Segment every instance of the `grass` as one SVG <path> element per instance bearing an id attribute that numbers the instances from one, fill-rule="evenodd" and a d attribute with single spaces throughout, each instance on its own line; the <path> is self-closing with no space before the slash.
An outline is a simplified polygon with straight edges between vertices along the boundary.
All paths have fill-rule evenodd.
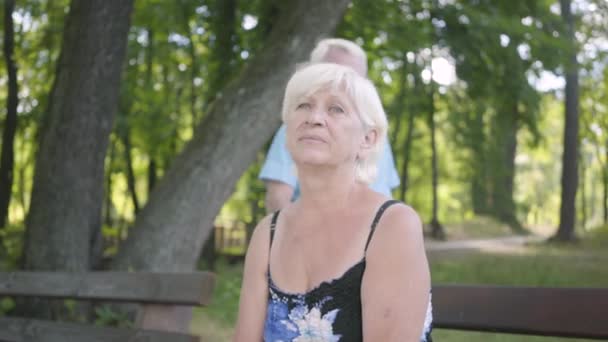
<path id="1" fill-rule="evenodd" d="M 455 253 L 455 257 L 446 257 L 430 258 L 433 283 L 464 283 L 530 286 L 547 286 L 608 287 L 608 230 L 607 226 L 584 237 L 579 243 L 574 245 L 552 244 L 536 244 L 527 247 L 523 253 L 516 254 L 492 253 Z M 230 265 L 222 260 L 218 265 L 218 281 L 213 302 L 210 306 L 196 311 L 192 328 L 193 332 L 203 336 L 205 341 L 229 341 L 232 334 L 238 308 L 238 300 L 241 280 L 242 264 Z M 479 342 L 484 341 L 497 342 L 518 341 L 547 342 L 551 341 L 570 342 L 588 341 L 581 339 L 564 339 L 518 335 L 464 332 L 445 330 L 435 330 L 432 335 L 436 341 L 449 342 Z"/>
<path id="2" fill-rule="evenodd" d="M 238 310 L 238 302 L 242 277 L 243 264 L 241 263 L 230 265 L 225 258 L 220 258 L 216 265 L 217 269 L 216 273 L 217 277 L 217 281 L 211 304 L 206 307 L 195 310 L 192 326 L 191 325 L 192 332 L 203 337 L 202 341 L 230 341 L 237 316 Z"/>
<path id="3" fill-rule="evenodd" d="M 490 217 L 481 216 L 477 216 L 457 223 L 445 223 L 445 230 L 448 235 L 448 240 L 459 240 L 472 239 L 487 238 L 509 236 L 513 235 L 513 232 L 509 226 Z M 430 227 L 426 227 L 424 231 L 430 231 Z"/>

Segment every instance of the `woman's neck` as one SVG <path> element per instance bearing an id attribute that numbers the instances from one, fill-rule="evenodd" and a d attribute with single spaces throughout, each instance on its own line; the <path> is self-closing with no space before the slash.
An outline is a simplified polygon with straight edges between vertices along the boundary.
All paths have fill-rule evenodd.
<path id="1" fill-rule="evenodd" d="M 352 200 L 363 184 L 355 180 L 355 171 L 353 167 L 323 168 L 302 166 L 298 170 L 298 175 L 300 187 L 300 195 L 299 204 L 301 208 L 307 211 L 312 210 L 318 213 L 340 211 L 349 207 Z"/>

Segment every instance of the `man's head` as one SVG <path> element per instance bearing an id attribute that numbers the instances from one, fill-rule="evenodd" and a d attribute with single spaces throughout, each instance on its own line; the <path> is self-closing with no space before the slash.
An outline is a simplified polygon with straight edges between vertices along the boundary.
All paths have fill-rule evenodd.
<path id="1" fill-rule="evenodd" d="M 324 39 L 319 42 L 311 53 L 310 58 L 310 63 L 322 63 L 320 62 L 333 63 L 348 66 L 352 68 L 363 77 L 367 77 L 367 58 L 365 53 L 361 47 L 352 41 L 338 38 L 332 38 L 328 39 Z"/>

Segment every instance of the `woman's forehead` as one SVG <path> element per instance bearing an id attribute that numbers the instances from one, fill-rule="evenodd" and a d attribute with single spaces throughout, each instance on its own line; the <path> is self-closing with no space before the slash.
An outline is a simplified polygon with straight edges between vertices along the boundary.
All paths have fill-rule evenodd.
<path id="1" fill-rule="evenodd" d="M 334 85 L 328 85 L 317 89 L 313 89 L 309 90 L 310 91 L 306 93 L 301 97 L 310 98 L 322 96 L 326 96 L 332 99 L 338 99 L 343 101 L 347 101 L 351 102 L 350 96 L 341 88 Z"/>

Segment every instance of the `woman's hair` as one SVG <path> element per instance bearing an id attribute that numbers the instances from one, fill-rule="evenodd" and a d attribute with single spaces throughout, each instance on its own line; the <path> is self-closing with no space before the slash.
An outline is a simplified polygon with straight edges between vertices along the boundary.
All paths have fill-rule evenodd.
<path id="1" fill-rule="evenodd" d="M 282 108 L 282 118 L 285 123 L 288 117 L 293 114 L 298 103 L 301 99 L 309 96 L 321 90 L 339 90 L 347 94 L 361 122 L 366 133 L 375 128 L 377 134 L 375 142 L 365 160 L 358 160 L 356 168 L 356 179 L 369 184 L 374 180 L 377 170 L 377 163 L 382 150 L 388 124 L 380 98 L 373 84 L 368 80 L 349 67 L 331 63 L 301 64 L 298 69 L 291 77 L 286 87 Z"/>
<path id="2" fill-rule="evenodd" d="M 362 64 L 365 68 L 363 74 L 367 74 L 367 56 L 364 50 L 360 46 L 353 42 L 345 39 L 337 38 L 328 38 L 322 40 L 318 42 L 316 46 L 313 50 L 310 55 L 310 63 L 320 63 L 324 62 L 327 55 L 331 49 L 339 49 L 343 50 L 349 54 L 361 60 Z"/>

